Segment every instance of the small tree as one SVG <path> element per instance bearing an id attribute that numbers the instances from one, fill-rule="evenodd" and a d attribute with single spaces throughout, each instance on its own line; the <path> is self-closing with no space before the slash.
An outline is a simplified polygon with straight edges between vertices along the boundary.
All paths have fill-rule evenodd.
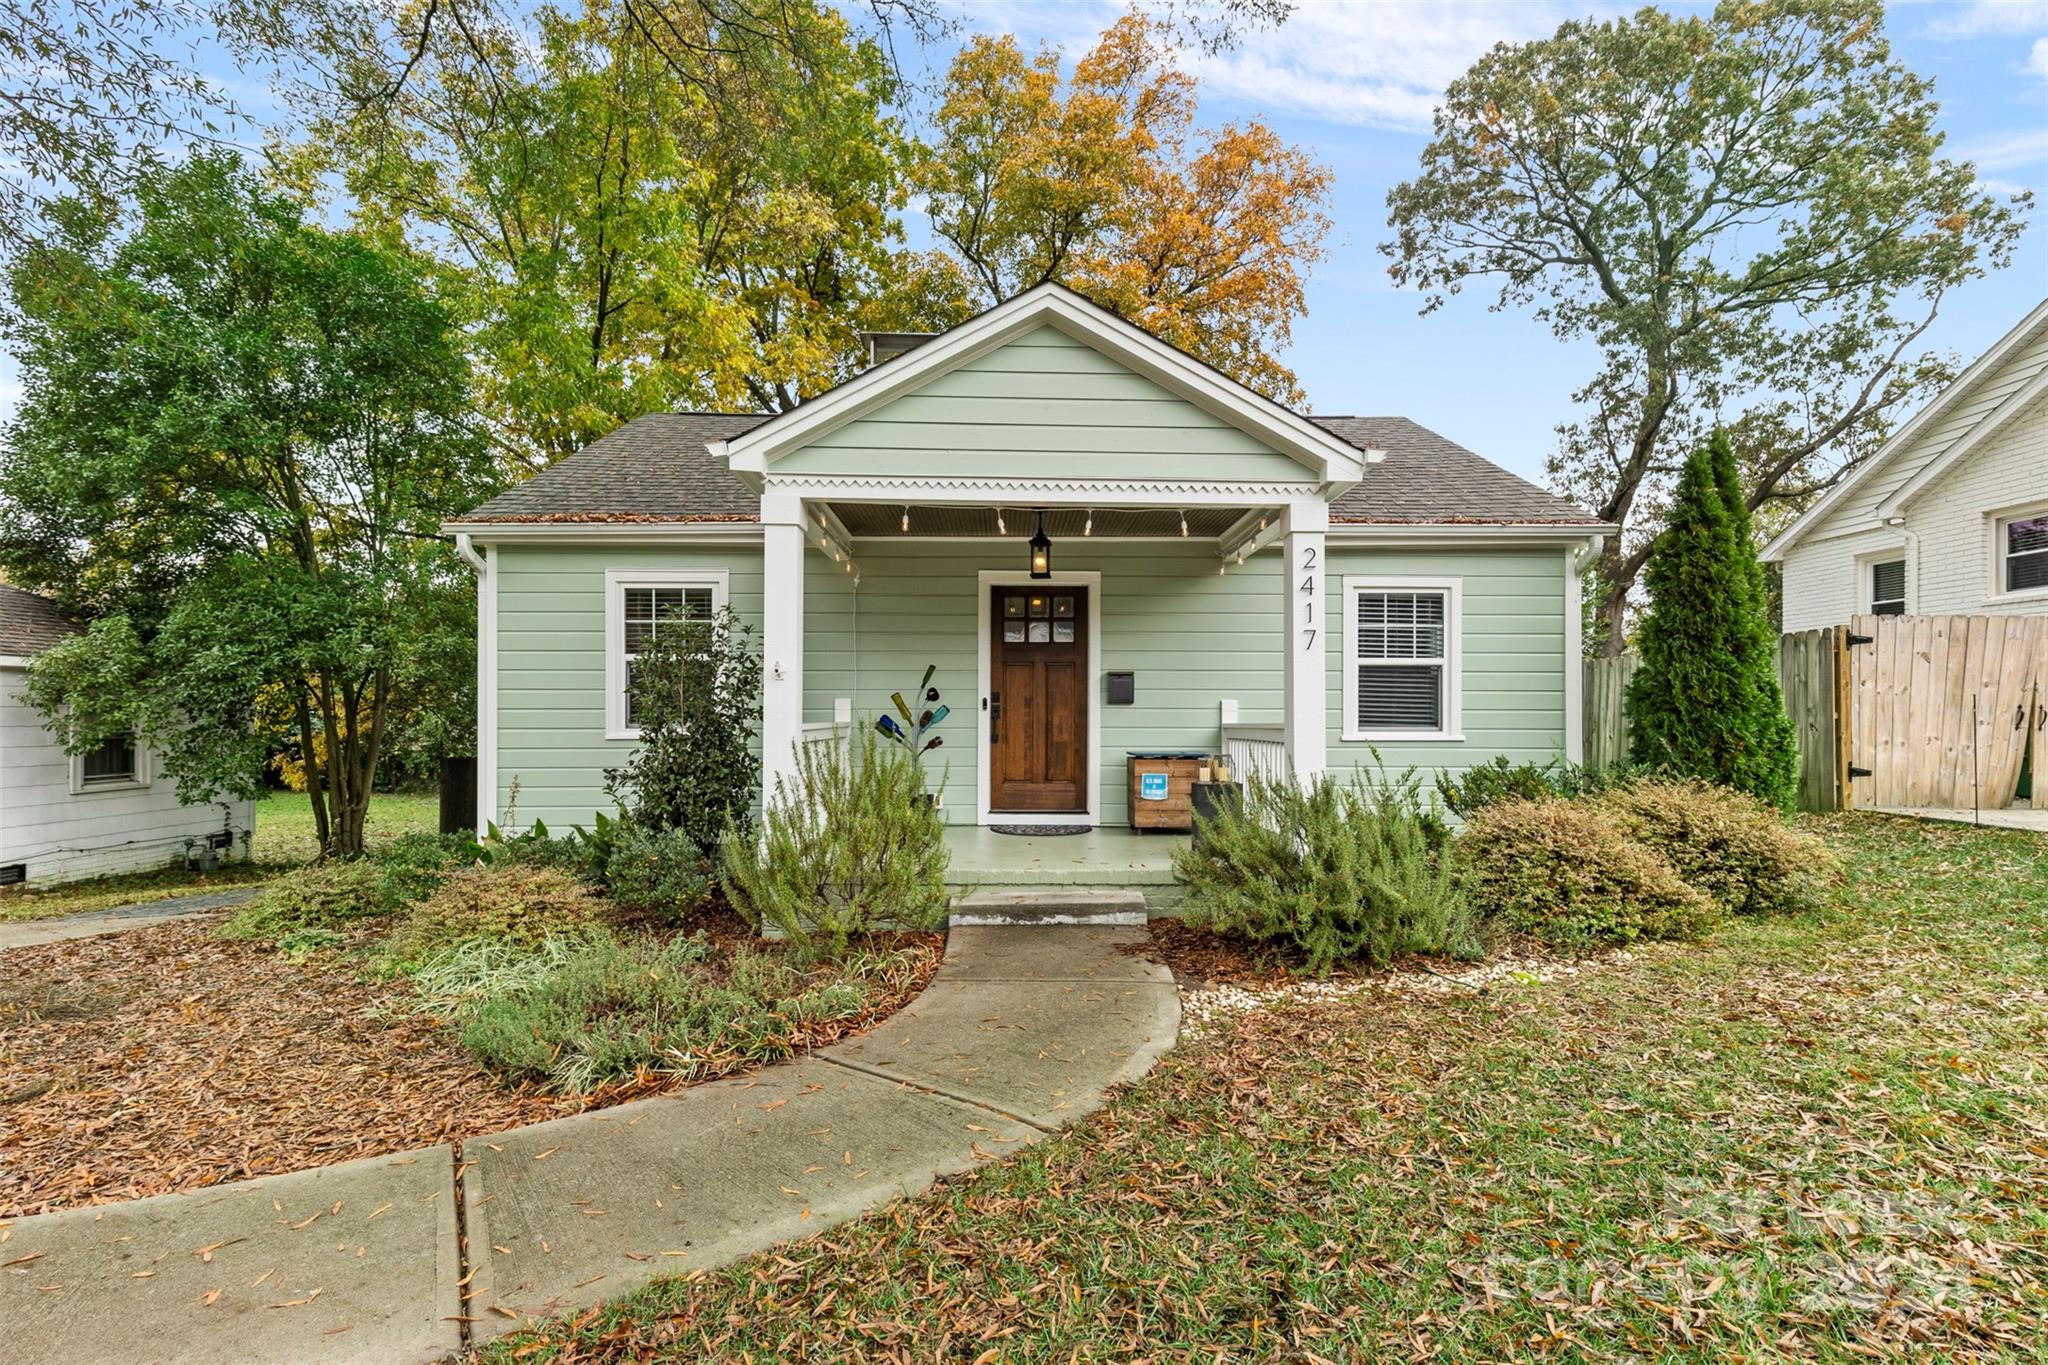
<path id="1" fill-rule="evenodd" d="M 1731 447 L 1720 433 L 1688 459 L 1676 489 L 1671 515 L 1645 568 L 1651 603 L 1640 633 L 1642 665 L 1630 683 L 1627 702 L 1635 761 L 1740 789 L 1783 808 L 1790 805 L 1798 783 L 1795 729 L 1786 714 L 1774 663 L 1775 642 L 1766 613 L 1761 572 L 1748 531 L 1748 513 L 1738 498 L 1732 511 L 1724 489 L 1738 487 Z"/>
<path id="2" fill-rule="evenodd" d="M 607 793 L 644 829 L 680 832 L 708 856 L 729 823 L 750 827 L 750 810 L 760 778 L 760 758 L 753 748 L 761 707 L 762 664 L 753 634 L 727 607 L 709 618 L 692 619 L 682 615 L 656 622 L 654 637 L 634 659 L 629 687 L 632 716 L 640 734 L 639 746 L 623 766 L 606 770 Z"/>

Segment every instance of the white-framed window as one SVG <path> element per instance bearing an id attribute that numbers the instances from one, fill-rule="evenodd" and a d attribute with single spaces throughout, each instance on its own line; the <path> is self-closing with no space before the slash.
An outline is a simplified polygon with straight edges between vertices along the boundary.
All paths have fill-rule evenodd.
<path id="1" fill-rule="evenodd" d="M 1347 740 L 1462 739 L 1460 663 L 1462 579 L 1456 578 L 1347 576 L 1343 580 L 1345 606 L 1343 738 Z"/>
<path id="2" fill-rule="evenodd" d="M 710 569 L 670 570 L 615 569 L 606 571 L 606 732 L 609 739 L 635 740 L 640 736 L 631 714 L 630 685 L 634 660 L 663 631 L 706 621 L 727 605 L 729 577 L 726 571 Z"/>
<path id="3" fill-rule="evenodd" d="M 2006 594 L 2048 591 L 2048 506 L 2002 517 L 1996 521 L 1996 554 L 1997 591 Z"/>
<path id="4" fill-rule="evenodd" d="M 71 756 L 70 788 L 73 794 L 142 788 L 150 785 L 149 754 L 125 735 L 108 740 L 91 751 Z"/>
<path id="5" fill-rule="evenodd" d="M 1864 561 L 1868 610 L 1874 615 L 1904 615 L 1906 611 L 1906 562 L 1904 558 L 1882 558 Z"/>

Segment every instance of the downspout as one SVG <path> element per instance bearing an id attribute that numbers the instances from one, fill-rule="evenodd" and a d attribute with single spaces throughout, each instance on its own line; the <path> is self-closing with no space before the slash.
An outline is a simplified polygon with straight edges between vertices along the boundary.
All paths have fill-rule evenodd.
<path id="1" fill-rule="evenodd" d="M 476 551 L 470 533 L 458 532 L 455 537 L 455 549 L 459 558 L 480 576 L 486 572 L 487 566 L 485 559 Z"/>

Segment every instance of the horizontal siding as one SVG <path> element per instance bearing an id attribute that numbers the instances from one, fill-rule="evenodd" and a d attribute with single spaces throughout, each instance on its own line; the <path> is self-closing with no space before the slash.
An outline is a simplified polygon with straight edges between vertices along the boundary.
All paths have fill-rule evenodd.
<path id="1" fill-rule="evenodd" d="M 1120 473 L 1130 478 L 1310 481 L 1305 469 L 1252 436 L 1050 326 L 1036 329 L 925 383 L 876 412 L 830 432 L 781 460 L 777 468 L 791 472 L 918 477 L 960 474 L 971 454 L 973 473 L 986 477 L 1094 477 L 1106 456 L 1118 459 Z"/>
<path id="2" fill-rule="evenodd" d="M 1342 739 L 1344 641 L 1330 640 L 1327 705 L 1329 767 L 1340 776 L 1375 768 L 1375 751 L 1390 775 L 1409 769 L 1459 772 L 1503 754 L 1516 762 L 1544 763 L 1563 756 L 1565 741 L 1565 561 L 1561 550 L 1448 550 L 1372 551 L 1336 549 L 1329 556 L 1331 593 L 1339 593 L 1346 574 L 1461 578 L 1462 741 L 1349 741 Z"/>
<path id="3" fill-rule="evenodd" d="M 30 882 L 52 882 L 160 866 L 183 859 L 186 841 L 229 830 L 237 835 L 236 853 L 247 852 L 246 834 L 253 828 L 253 806 L 246 801 L 182 805 L 175 782 L 158 774 L 147 786 L 71 792 L 71 760 L 34 710 L 18 698 L 26 676 L 20 669 L 0 669 L 0 864 L 27 863 Z"/>

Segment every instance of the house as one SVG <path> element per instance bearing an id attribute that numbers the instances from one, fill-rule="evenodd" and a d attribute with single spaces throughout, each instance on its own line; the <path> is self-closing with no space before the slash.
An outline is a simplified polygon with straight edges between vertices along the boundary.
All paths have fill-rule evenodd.
<path id="1" fill-rule="evenodd" d="M 1852 614 L 1997 615 L 2048 612 L 2048 301 L 2044 301 L 1860 466 L 1766 546 L 1762 558 L 1783 565 L 1783 628 L 1789 632 L 1845 623 Z"/>
<path id="2" fill-rule="evenodd" d="M 68 755 L 37 712 L 21 699 L 31 657 L 77 630 L 75 623 L 46 598 L 0 583 L 0 886 L 65 881 L 90 876 L 180 864 L 204 848 L 224 858 L 247 850 L 254 808 L 247 800 L 184 806 L 178 802 L 176 781 L 158 771 L 157 755 L 130 742 L 112 742 L 86 754 Z"/>
<path id="3" fill-rule="evenodd" d="M 731 607 L 762 630 L 764 781 L 790 769 L 798 742 L 837 723 L 869 724 L 932 663 L 953 715 L 942 725 L 943 809 L 951 826 L 1129 826 L 1129 752 L 1225 752 L 1307 774 L 1371 767 L 1460 770 L 1500 754 L 1535 761 L 1580 755 L 1580 567 L 1607 528 L 1584 512 L 1402 417 L 1307 417 L 1276 404 L 1063 288 L 1043 285 L 932 339 L 881 338 L 894 353 L 836 389 L 781 415 L 692 413 L 643 416 L 449 525 L 480 582 L 480 820 L 570 823 L 604 805 L 603 774 L 635 739 L 625 688 L 634 649 L 665 615 Z"/>

